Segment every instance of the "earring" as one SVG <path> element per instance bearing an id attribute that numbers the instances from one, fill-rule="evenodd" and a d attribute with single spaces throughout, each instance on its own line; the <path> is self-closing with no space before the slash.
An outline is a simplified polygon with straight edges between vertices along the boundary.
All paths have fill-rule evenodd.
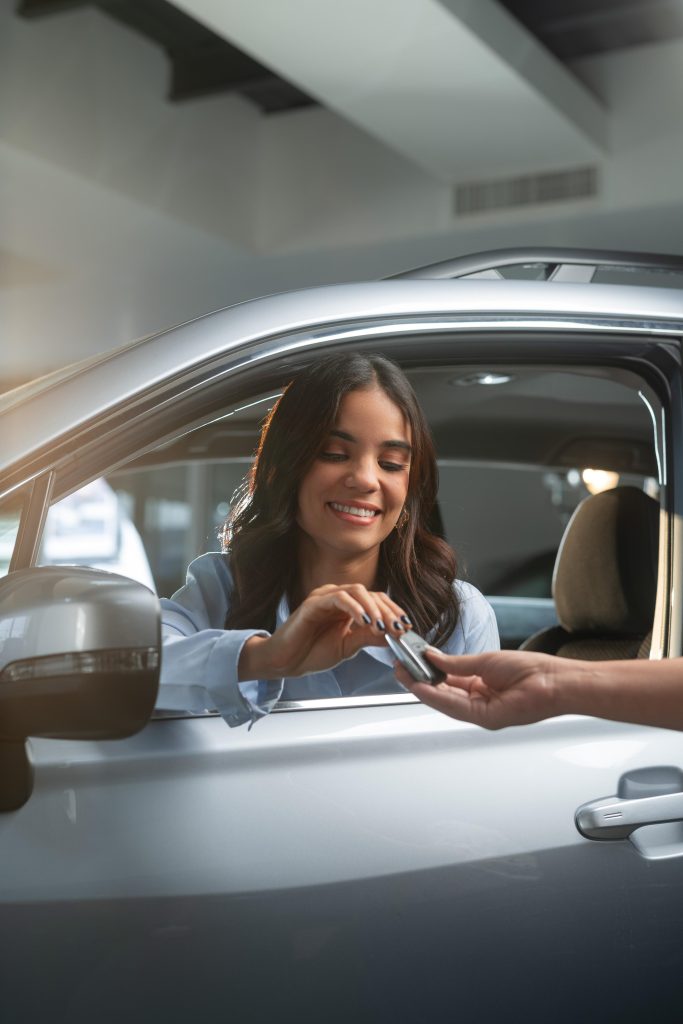
<path id="1" fill-rule="evenodd" d="M 396 528 L 398 532 L 402 532 L 405 528 L 409 520 L 409 513 L 406 507 L 404 506 L 398 519 L 396 524 Z"/>

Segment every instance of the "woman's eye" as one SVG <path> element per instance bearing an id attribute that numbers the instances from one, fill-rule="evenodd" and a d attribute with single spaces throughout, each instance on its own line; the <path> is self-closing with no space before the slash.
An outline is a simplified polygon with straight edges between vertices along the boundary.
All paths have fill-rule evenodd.
<path id="1" fill-rule="evenodd" d="M 345 454 L 336 452 L 328 452 L 322 451 L 319 457 L 327 461 L 334 462 L 342 461 L 346 458 Z"/>
<path id="2" fill-rule="evenodd" d="M 407 468 L 406 464 L 401 463 L 397 463 L 382 461 L 378 464 L 386 471 L 393 472 L 398 472 L 403 470 Z"/>

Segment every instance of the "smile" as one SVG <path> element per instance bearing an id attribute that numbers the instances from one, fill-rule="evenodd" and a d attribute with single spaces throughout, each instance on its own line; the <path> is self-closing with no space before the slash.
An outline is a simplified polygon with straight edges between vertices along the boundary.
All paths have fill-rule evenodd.
<path id="1" fill-rule="evenodd" d="M 362 518 L 371 519 L 380 514 L 379 510 L 357 506 L 343 504 L 335 502 L 329 502 L 330 507 L 337 512 L 355 516 Z"/>

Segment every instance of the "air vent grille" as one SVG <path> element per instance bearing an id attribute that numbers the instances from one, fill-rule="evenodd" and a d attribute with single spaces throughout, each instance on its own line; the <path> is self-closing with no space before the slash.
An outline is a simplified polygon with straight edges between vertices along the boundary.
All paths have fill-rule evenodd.
<path id="1" fill-rule="evenodd" d="M 461 216 L 508 208 L 514 208 L 588 198 L 596 195 L 598 190 L 598 173 L 596 167 L 584 167 L 568 170 L 522 176 L 506 179 L 462 183 L 455 188 L 455 210 L 457 215 Z"/>

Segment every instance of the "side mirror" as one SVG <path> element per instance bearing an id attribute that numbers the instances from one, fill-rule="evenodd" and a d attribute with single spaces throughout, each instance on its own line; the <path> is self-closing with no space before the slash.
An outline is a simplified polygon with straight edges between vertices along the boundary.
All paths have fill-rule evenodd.
<path id="1" fill-rule="evenodd" d="M 0 811 L 22 807 L 32 792 L 32 769 L 24 743 L 28 736 L 96 740 L 127 737 L 143 728 L 152 713 L 158 688 L 160 663 L 160 617 L 158 600 L 150 590 L 135 581 L 99 570 L 70 566 L 54 566 L 16 571 L 0 581 Z"/>

